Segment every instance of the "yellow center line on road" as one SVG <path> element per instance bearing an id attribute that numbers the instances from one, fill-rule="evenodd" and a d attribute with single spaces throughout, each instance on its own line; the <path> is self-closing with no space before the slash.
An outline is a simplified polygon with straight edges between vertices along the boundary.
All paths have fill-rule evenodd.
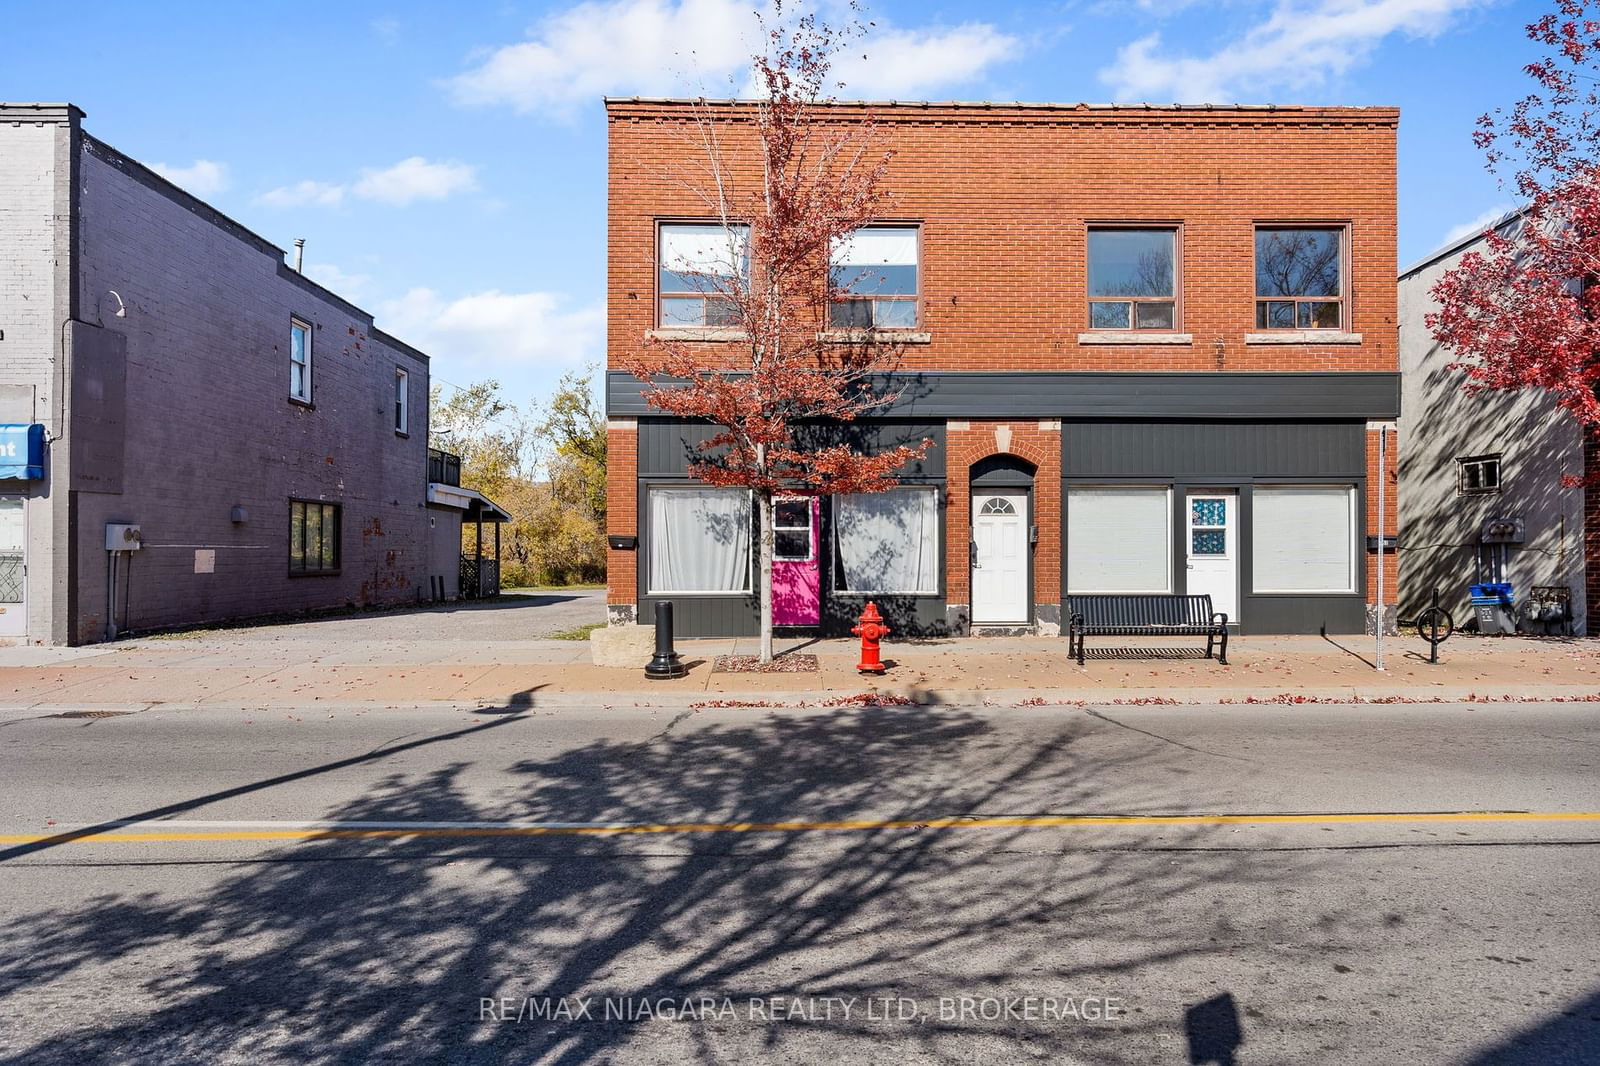
<path id="1" fill-rule="evenodd" d="M 780 832 L 1088 828 L 1114 827 L 1423 824 L 1600 822 L 1600 811 L 1465 811 L 1461 812 L 1193 815 L 1028 816 L 993 818 L 610 824 L 547 823 L 449 826 L 432 823 L 411 827 L 391 824 L 381 828 L 341 828 L 336 824 L 321 826 L 176 832 L 122 831 L 118 827 L 82 829 L 47 835 L 0 835 L 0 846 L 51 843 L 162 843 L 510 837 Z"/>

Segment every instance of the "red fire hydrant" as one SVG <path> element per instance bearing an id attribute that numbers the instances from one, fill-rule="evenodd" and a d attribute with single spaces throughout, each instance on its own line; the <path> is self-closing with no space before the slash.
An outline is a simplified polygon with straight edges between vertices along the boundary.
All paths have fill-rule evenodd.
<path id="1" fill-rule="evenodd" d="M 861 637 L 862 646 L 861 660 L 857 668 L 861 673 L 883 674 L 886 668 L 880 657 L 880 641 L 892 631 L 885 624 L 874 603 L 868 601 L 856 625 L 851 632 Z"/>

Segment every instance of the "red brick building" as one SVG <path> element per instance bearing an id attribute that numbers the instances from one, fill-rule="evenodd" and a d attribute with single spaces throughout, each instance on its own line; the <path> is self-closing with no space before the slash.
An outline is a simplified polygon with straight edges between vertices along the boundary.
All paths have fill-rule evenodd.
<path id="1" fill-rule="evenodd" d="M 842 631 L 869 597 L 890 614 L 898 632 L 1059 631 L 1064 597 L 1076 592 L 1207 591 L 1243 632 L 1358 632 L 1370 625 L 1377 577 L 1366 536 L 1377 533 L 1378 429 L 1398 416 L 1396 297 L 1396 109 L 901 104 L 835 104 L 830 113 L 850 122 L 869 110 L 893 149 L 891 215 L 838 254 L 880 278 L 849 324 L 891 331 L 905 344 L 901 401 L 864 430 L 867 445 L 933 437 L 935 448 L 885 500 L 830 498 L 790 507 L 779 553 L 815 568 L 819 602 L 808 622 L 825 633 Z M 741 522 L 749 509 L 735 497 L 689 483 L 683 449 L 704 428 L 655 416 L 626 372 L 608 376 L 610 573 L 611 619 L 645 621 L 655 599 L 673 598 L 684 635 L 750 633 L 756 626 L 747 535 L 704 537 L 707 523 Z M 702 306 L 674 291 L 673 265 L 692 259 L 709 220 L 676 171 L 693 144 L 689 101 L 610 100 L 608 348 L 615 359 L 658 330 L 703 342 L 708 363 L 719 361 L 719 332 Z M 734 157 L 753 137 L 749 105 L 713 105 Z M 1395 512 L 1391 433 L 1391 476 L 1383 480 L 1391 534 Z"/>

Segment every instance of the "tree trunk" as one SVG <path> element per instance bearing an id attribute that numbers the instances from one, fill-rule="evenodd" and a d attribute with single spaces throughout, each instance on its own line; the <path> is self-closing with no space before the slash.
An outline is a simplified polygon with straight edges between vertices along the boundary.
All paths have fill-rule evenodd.
<path id="1" fill-rule="evenodd" d="M 758 492 L 758 576 L 760 631 L 759 662 L 768 663 L 773 660 L 773 588 L 772 584 L 774 539 L 773 528 L 773 498 L 769 492 Z"/>

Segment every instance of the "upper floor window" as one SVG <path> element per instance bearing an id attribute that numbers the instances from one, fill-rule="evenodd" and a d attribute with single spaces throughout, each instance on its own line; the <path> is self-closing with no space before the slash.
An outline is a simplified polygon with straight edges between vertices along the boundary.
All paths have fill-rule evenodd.
<path id="1" fill-rule="evenodd" d="M 659 325 L 663 327 L 739 327 L 740 315 L 732 296 L 749 288 L 748 227 L 705 223 L 662 223 L 658 235 L 658 271 Z"/>
<path id="2" fill-rule="evenodd" d="M 1340 330 L 1344 325 L 1344 257 L 1345 231 L 1343 227 L 1298 227 L 1264 226 L 1256 228 L 1256 327 L 1263 329 L 1305 330 L 1312 329 Z"/>
<path id="3" fill-rule="evenodd" d="M 1088 256 L 1087 269 L 1090 329 L 1115 330 L 1174 330 L 1177 326 L 1177 229 L 1171 228 L 1117 227 L 1092 227 L 1088 233 Z"/>
<path id="4" fill-rule="evenodd" d="M 1494 494 L 1501 491 L 1501 455 L 1496 454 L 1481 456 L 1460 458 L 1456 459 L 1458 474 L 1458 495 Z"/>
<path id="5" fill-rule="evenodd" d="M 312 328 L 308 323 L 291 318 L 289 397 L 307 404 L 311 402 L 312 392 Z"/>
<path id="6" fill-rule="evenodd" d="M 829 310 L 829 324 L 835 328 L 882 329 L 913 329 L 919 324 L 919 228 L 915 226 L 873 226 L 862 228 L 837 243 L 831 254 L 830 281 L 835 296 Z"/>
<path id="7" fill-rule="evenodd" d="M 408 433 L 409 398 L 408 393 L 409 376 L 407 371 L 397 367 L 395 371 L 393 404 L 394 428 L 397 433 L 404 434 Z"/>

